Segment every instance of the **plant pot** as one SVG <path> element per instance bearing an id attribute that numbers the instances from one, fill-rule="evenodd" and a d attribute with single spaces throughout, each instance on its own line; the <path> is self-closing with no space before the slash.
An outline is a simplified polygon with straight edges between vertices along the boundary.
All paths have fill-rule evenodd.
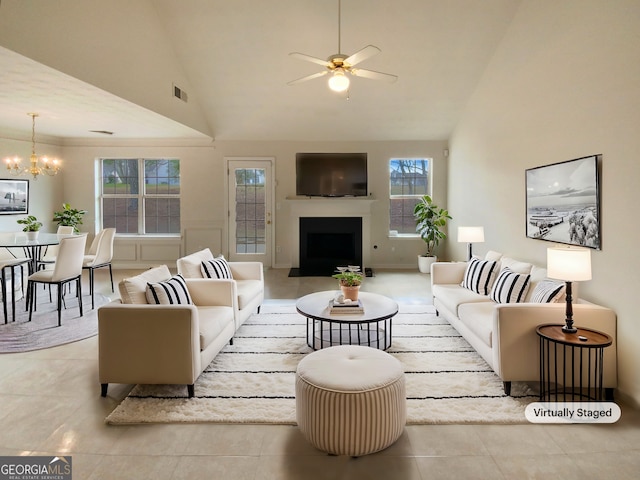
<path id="1" fill-rule="evenodd" d="M 430 274 L 431 270 L 431 265 L 438 260 L 436 256 L 426 256 L 418 255 L 418 267 L 420 272 Z"/>
<path id="2" fill-rule="evenodd" d="M 358 299 L 358 295 L 360 287 L 361 286 L 343 286 L 341 285 L 340 287 L 343 295 L 345 299 L 349 299 L 353 301 L 357 301 Z"/>
<path id="3" fill-rule="evenodd" d="M 39 231 L 28 231 L 27 233 L 26 231 L 27 240 L 32 241 L 33 241 L 37 239 L 39 234 Z"/>

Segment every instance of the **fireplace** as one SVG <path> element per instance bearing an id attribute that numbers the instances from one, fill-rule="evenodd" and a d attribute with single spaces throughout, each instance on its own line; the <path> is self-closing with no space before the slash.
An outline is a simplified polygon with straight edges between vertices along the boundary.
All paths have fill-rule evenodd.
<path id="1" fill-rule="evenodd" d="M 362 254 L 362 217 L 300 217 L 299 222 L 299 275 L 308 275 L 327 276 L 333 274 L 337 266 L 356 265 L 363 267 Z"/>

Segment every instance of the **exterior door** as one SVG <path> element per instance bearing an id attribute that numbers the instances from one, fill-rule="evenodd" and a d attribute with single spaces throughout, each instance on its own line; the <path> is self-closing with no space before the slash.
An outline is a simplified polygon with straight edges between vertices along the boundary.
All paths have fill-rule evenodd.
<path id="1" fill-rule="evenodd" d="M 270 267 L 272 263 L 272 229 L 273 223 L 271 206 L 273 197 L 272 176 L 273 158 L 266 159 L 228 159 L 229 225 L 229 261 L 261 261 L 265 267 Z"/>

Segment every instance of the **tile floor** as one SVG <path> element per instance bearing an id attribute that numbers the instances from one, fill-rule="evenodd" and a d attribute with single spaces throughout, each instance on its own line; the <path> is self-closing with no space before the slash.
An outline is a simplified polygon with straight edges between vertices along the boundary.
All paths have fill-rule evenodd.
<path id="1" fill-rule="evenodd" d="M 556 478 L 569 479 L 635 479 L 640 477 L 640 412 L 624 406 L 621 421 L 612 425 L 442 425 L 408 426 L 399 441 L 385 451 L 356 459 L 329 456 L 310 447 L 295 427 L 242 425 L 173 425 L 107 426 L 102 420 L 126 395 L 131 386 L 110 386 L 108 398 L 100 398 L 97 377 L 97 341 L 97 337 L 65 346 L 28 353 L 0 355 L 0 455 L 72 455 L 74 479 L 300 479 L 486 479 Z M 375 276 L 366 280 L 362 289 L 383 293 L 403 301 L 430 303 L 429 276 L 409 271 L 377 271 Z M 312 291 L 334 288 L 336 281 L 329 278 L 289 278 L 286 270 L 271 270 L 266 273 L 266 295 L 268 299 L 293 299 Z M 96 276 L 100 292 L 110 294 L 106 273 L 98 271 Z M 135 272 L 121 270 L 115 272 L 117 279 Z"/>

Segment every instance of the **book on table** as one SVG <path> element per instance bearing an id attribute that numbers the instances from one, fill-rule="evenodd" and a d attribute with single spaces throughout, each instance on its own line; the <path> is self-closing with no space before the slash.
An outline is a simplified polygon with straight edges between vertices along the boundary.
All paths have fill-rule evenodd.
<path id="1" fill-rule="evenodd" d="M 346 302 L 340 302 L 336 300 L 330 301 L 330 314 L 334 315 L 337 314 L 353 314 L 364 313 L 363 305 L 360 299 L 356 301 Z"/>

